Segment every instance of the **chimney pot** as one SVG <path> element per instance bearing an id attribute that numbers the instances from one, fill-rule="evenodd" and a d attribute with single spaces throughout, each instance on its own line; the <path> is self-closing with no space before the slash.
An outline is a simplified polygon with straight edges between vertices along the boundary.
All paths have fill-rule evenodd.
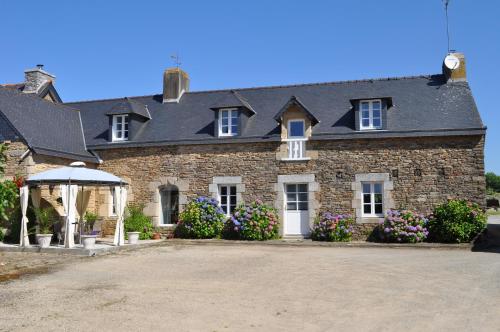
<path id="1" fill-rule="evenodd" d="M 183 93 L 189 91 L 189 77 L 187 73 L 180 69 L 179 67 L 166 69 L 163 76 L 163 103 L 172 102 L 179 102 L 180 98 L 181 98 Z"/>

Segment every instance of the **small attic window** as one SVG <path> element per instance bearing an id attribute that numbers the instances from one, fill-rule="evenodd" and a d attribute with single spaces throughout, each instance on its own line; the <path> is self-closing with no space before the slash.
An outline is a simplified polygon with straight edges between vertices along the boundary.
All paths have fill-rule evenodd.
<path id="1" fill-rule="evenodd" d="M 219 110 L 219 136 L 234 136 L 238 135 L 239 131 L 239 111 L 235 107 L 231 109 L 223 109 Z"/>
<path id="2" fill-rule="evenodd" d="M 382 104 L 381 100 L 377 99 L 378 100 L 361 100 L 359 105 L 360 109 L 360 115 L 359 119 L 360 123 L 360 130 L 381 129 L 382 127 Z"/>
<path id="3" fill-rule="evenodd" d="M 113 115 L 112 124 L 112 141 L 124 141 L 128 140 L 129 126 L 129 116 L 127 115 Z"/>

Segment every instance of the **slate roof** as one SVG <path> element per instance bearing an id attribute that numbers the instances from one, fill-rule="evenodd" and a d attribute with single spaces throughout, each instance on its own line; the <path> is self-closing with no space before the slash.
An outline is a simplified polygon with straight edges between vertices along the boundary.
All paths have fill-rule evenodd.
<path id="1" fill-rule="evenodd" d="M 54 99 L 56 103 L 62 103 L 62 101 L 59 95 L 52 82 L 53 81 L 46 81 L 38 90 L 37 95 L 42 98 L 44 98 L 47 94 L 51 94 L 51 95 Z M 25 88 L 25 83 L 16 83 L 12 84 L 0 84 L 1 87 L 3 87 L 17 90 L 22 92 Z"/>
<path id="2" fill-rule="evenodd" d="M 0 85 L 0 115 L 5 122 L 16 132 L 35 153 L 50 155 L 92 162 L 97 162 L 96 158 L 86 150 L 85 141 L 82 132 L 81 120 L 79 111 L 63 105 L 50 102 L 31 94 L 25 94 L 14 89 L 2 87 Z"/>
<path id="3" fill-rule="evenodd" d="M 67 103 L 72 107 L 80 110 L 88 149 L 169 144 L 180 144 L 227 143 L 247 141 L 255 142 L 280 140 L 279 123 L 273 118 L 294 95 L 319 122 L 314 126 L 312 139 L 336 139 L 432 136 L 484 134 L 485 130 L 467 82 L 447 83 L 443 75 L 421 76 L 283 86 L 192 92 L 188 92 L 183 95 L 179 103 L 162 103 L 162 94 L 128 98 L 146 106 L 151 116 L 133 141 L 119 142 L 108 142 L 109 123 L 107 115 L 114 106 L 120 103 L 123 99 L 110 99 Z M 380 131 L 355 131 L 354 110 L 350 101 L 357 99 L 383 98 L 390 98 L 393 105 L 387 112 L 387 130 Z M 214 131 L 214 115 L 212 109 L 220 106 L 231 106 L 242 105 L 251 109 L 256 113 L 247 121 L 243 136 L 218 138 Z"/>
<path id="4" fill-rule="evenodd" d="M 148 110 L 147 106 L 131 99 L 126 97 L 113 105 L 107 115 L 130 114 L 136 114 L 147 119 L 151 119 L 151 116 Z"/>

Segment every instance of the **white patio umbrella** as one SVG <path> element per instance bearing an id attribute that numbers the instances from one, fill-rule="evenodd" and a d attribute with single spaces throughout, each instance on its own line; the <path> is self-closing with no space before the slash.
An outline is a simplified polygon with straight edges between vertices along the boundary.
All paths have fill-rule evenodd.
<path id="1" fill-rule="evenodd" d="M 63 198 L 64 208 L 66 213 L 65 228 L 66 232 L 65 241 L 65 247 L 69 248 L 72 247 L 72 238 L 75 219 L 77 190 L 72 189 L 77 185 L 86 186 L 117 186 L 122 189 L 127 183 L 120 178 L 112 174 L 103 171 L 87 168 L 83 162 L 74 162 L 68 167 L 53 169 L 42 172 L 29 177 L 25 183 L 29 186 L 51 185 L 60 184 L 65 197 Z M 122 217 L 123 216 L 126 202 L 122 200 L 121 195 L 124 192 L 126 200 L 126 191 L 119 190 L 120 196 L 117 201 L 124 203 L 119 206 Z M 123 244 L 124 241 L 118 241 L 118 245 Z M 123 226 L 118 225 L 121 231 Z M 121 233 L 121 237 L 125 236 Z M 123 217 L 121 221 L 123 224 Z"/>

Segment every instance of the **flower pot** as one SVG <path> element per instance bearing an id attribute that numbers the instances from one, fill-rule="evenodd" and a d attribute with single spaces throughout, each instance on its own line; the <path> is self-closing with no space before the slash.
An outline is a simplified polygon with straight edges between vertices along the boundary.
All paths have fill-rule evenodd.
<path id="1" fill-rule="evenodd" d="M 140 232 L 127 232 L 128 240 L 128 244 L 137 244 L 139 239 L 139 236 Z"/>
<path id="2" fill-rule="evenodd" d="M 37 242 L 41 248 L 45 248 L 49 247 L 51 242 L 52 236 L 52 234 L 36 234 L 36 238 Z"/>
<path id="3" fill-rule="evenodd" d="M 81 239 L 84 249 L 94 249 L 95 247 L 95 243 L 97 236 L 98 235 L 81 235 Z"/>
<path id="4" fill-rule="evenodd" d="M 155 240 L 160 240 L 161 238 L 161 233 L 153 233 L 152 239 Z"/>

